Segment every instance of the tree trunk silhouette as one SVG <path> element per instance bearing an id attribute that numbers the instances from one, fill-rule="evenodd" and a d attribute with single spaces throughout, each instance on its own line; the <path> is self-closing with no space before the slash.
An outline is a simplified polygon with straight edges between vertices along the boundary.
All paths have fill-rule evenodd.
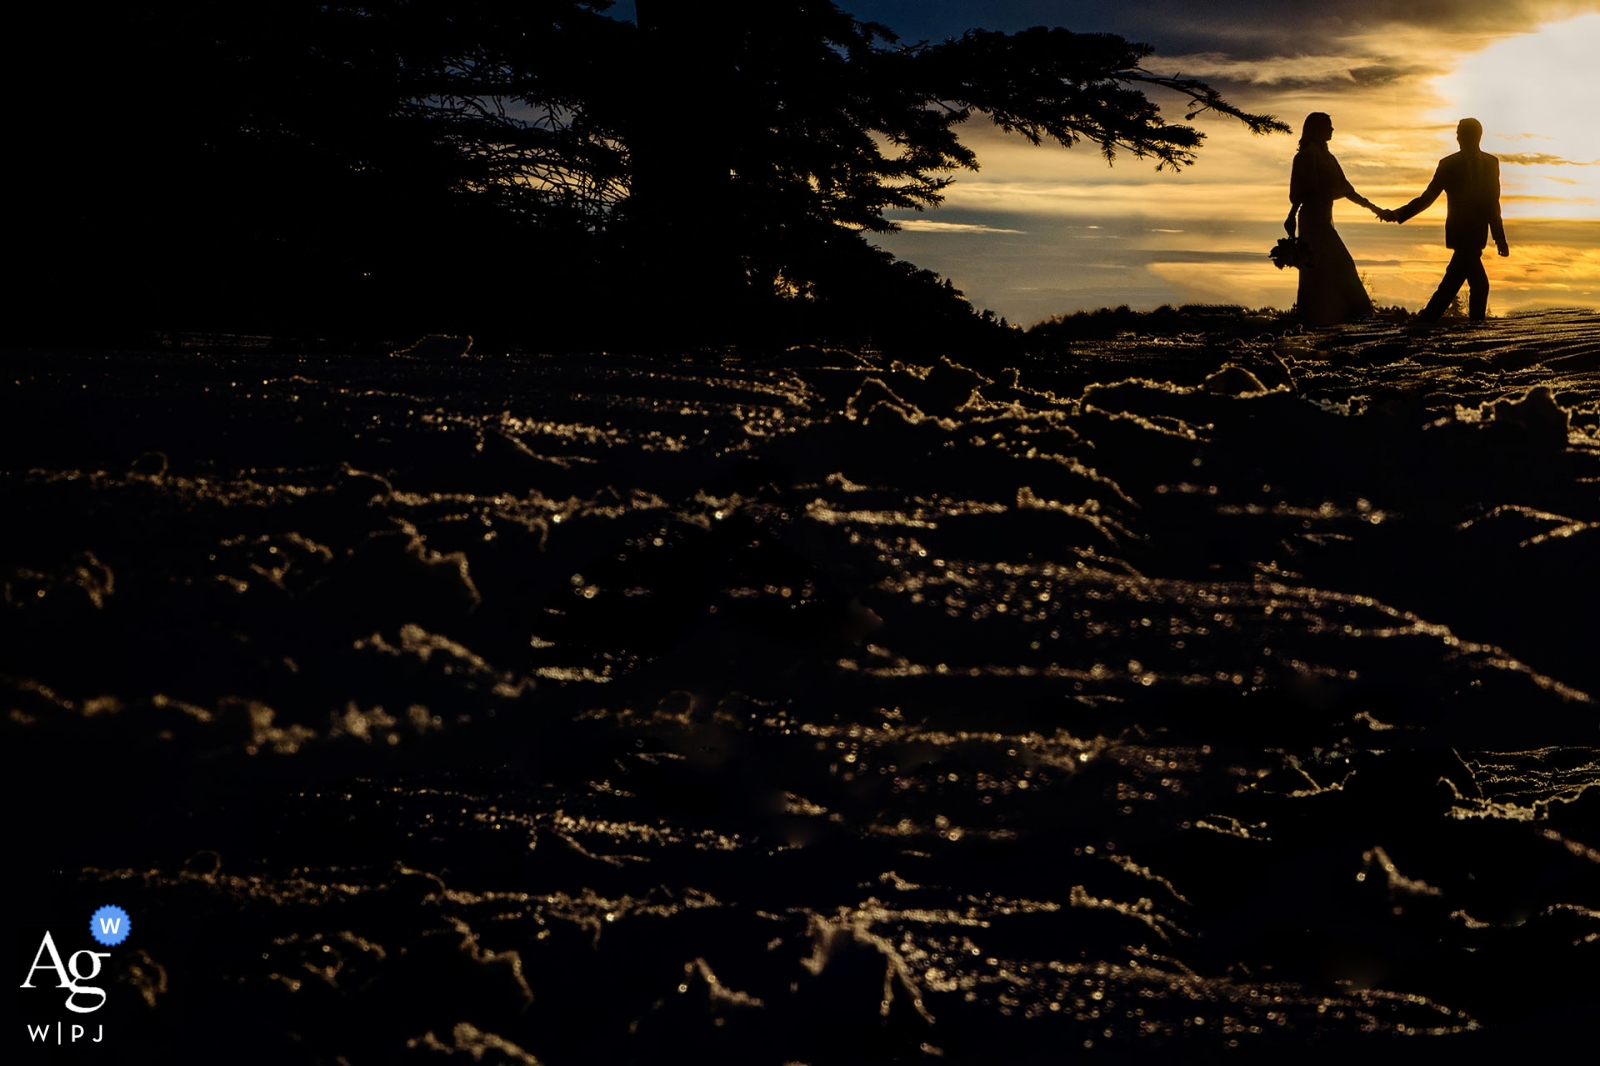
<path id="1" fill-rule="evenodd" d="M 734 97 L 740 16 L 729 0 L 638 0 L 636 12 L 640 33 L 634 113 L 631 132 L 632 187 L 627 209 L 633 241 L 633 287 L 638 310 L 645 315 L 643 338 L 726 340 L 736 334 L 744 312 L 745 281 L 726 216 L 730 182 L 729 136 L 738 136 L 737 125 L 727 120 L 738 104 Z"/>

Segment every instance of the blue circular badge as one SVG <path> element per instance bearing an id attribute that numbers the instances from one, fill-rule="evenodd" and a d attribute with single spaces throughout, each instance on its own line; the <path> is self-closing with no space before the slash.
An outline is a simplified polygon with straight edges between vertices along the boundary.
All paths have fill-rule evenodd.
<path id="1" fill-rule="evenodd" d="M 116 905 L 106 905 L 95 911 L 90 920 L 90 929 L 92 937 L 100 944 L 106 946 L 114 946 L 124 941 L 130 933 L 131 920 L 126 911 Z"/>

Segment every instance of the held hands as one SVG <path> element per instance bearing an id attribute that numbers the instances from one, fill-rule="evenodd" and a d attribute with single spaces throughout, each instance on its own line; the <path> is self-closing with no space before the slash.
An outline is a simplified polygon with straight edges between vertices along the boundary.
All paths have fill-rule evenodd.
<path id="1" fill-rule="evenodd" d="M 1398 223 L 1401 221 L 1397 214 L 1394 210 L 1379 208 L 1374 205 L 1372 209 L 1376 215 L 1381 221 Z"/>

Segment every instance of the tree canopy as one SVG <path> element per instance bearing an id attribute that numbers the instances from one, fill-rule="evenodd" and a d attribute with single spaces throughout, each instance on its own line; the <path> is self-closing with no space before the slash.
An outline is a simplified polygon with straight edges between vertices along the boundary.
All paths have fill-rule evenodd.
<path id="1" fill-rule="evenodd" d="M 871 247 L 868 237 L 894 228 L 887 212 L 935 207 L 956 174 L 979 163 L 960 135 L 966 122 L 987 120 L 1036 144 L 1093 145 L 1109 161 L 1124 153 L 1172 169 L 1192 164 L 1204 134 L 1187 124 L 1167 122 L 1147 90 L 1170 90 L 1191 118 L 1211 110 L 1263 133 L 1287 128 L 1272 118 L 1237 110 L 1203 82 L 1146 71 L 1150 48 L 1114 36 L 1038 28 L 1012 34 L 975 30 L 945 42 L 908 44 L 824 0 L 637 0 L 637 25 L 607 17 L 610 0 L 370 0 L 357 4 L 272 0 L 134 0 L 90 21 L 61 6 L 41 13 L 19 42 L 24 179 L 29 211 L 12 229 L 30 264 L 20 284 L 41 316 L 56 320 L 84 309 L 133 329 L 173 327 L 348 333 L 441 329 L 489 330 L 539 343 L 590 343 L 770 328 L 872 337 L 917 305 L 923 318 L 979 329 L 977 318 L 948 285 Z"/>

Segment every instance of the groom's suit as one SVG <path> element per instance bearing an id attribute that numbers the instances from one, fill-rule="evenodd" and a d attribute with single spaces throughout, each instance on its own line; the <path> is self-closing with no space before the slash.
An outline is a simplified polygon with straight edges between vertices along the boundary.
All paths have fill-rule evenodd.
<path id="1" fill-rule="evenodd" d="M 1436 320 L 1457 294 L 1463 282 L 1468 282 L 1470 318 L 1481 319 L 1486 313 L 1489 283 L 1480 257 L 1491 233 L 1498 248 L 1505 249 L 1506 242 L 1499 204 L 1499 158 L 1475 148 L 1466 148 L 1441 160 L 1432 181 L 1420 196 L 1394 212 L 1396 221 L 1405 222 L 1430 206 L 1442 192 L 1447 196 L 1446 247 L 1455 251 L 1442 282 L 1420 317 Z"/>

